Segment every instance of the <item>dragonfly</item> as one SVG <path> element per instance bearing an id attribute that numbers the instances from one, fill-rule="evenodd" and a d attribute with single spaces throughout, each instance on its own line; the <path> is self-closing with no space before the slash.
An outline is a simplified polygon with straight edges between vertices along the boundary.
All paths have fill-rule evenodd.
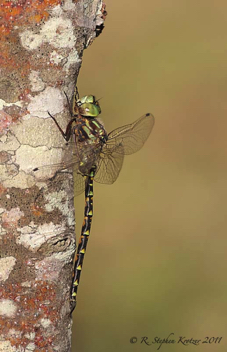
<path id="1" fill-rule="evenodd" d="M 85 254 L 90 233 L 93 214 L 93 181 L 106 184 L 113 184 L 117 179 L 123 164 L 124 156 L 132 154 L 140 150 L 149 136 L 154 125 L 154 118 L 152 114 L 148 113 L 142 116 L 134 122 L 115 129 L 109 133 L 107 133 L 102 122 L 99 118 L 101 110 L 98 100 L 92 95 L 85 96 L 80 98 L 76 87 L 73 97 L 72 107 L 66 94 L 71 117 L 64 132 L 58 123 L 55 117 L 48 112 L 49 116 L 53 120 L 61 134 L 67 143 L 72 139 L 73 147 L 71 154 L 64 159 L 60 164 L 51 165 L 59 171 L 65 169 L 72 168 L 74 172 L 75 195 L 82 193 L 85 189 L 85 203 L 84 218 L 80 237 L 75 258 L 70 300 L 72 313 L 76 306 L 76 298 Z"/>

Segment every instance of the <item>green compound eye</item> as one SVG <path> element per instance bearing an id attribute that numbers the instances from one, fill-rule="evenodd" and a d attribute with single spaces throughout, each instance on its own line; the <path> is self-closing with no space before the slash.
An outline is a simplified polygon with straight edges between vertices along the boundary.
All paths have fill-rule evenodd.
<path id="1" fill-rule="evenodd" d="M 89 103 L 94 104 L 95 102 L 95 97 L 92 95 L 88 95 L 90 96 L 85 96 L 80 99 L 81 103 L 82 104 Z"/>
<path id="2" fill-rule="evenodd" d="M 101 113 L 101 109 L 99 105 L 98 101 L 96 101 L 95 96 L 91 95 L 87 96 L 85 96 L 78 100 L 77 101 L 77 106 L 79 107 L 81 115 L 87 117 L 96 117 Z"/>

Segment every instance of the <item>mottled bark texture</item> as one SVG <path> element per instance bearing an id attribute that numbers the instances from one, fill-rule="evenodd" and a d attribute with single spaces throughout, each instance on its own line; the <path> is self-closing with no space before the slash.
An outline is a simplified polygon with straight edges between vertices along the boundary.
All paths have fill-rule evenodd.
<path id="1" fill-rule="evenodd" d="M 57 351 L 62 352 L 70 351 L 71 343 L 71 323 L 69 298 L 75 242 L 73 195 L 73 176 L 71 171 L 56 173 L 58 167 L 44 167 L 41 177 L 34 173 L 33 169 L 41 166 L 60 163 L 64 157 L 65 145 L 64 140 L 48 115 L 48 111 L 57 118 L 62 127 L 66 126 L 70 116 L 64 92 L 71 98 L 81 64 L 84 49 L 93 41 L 103 27 L 104 6 L 101 0 L 31 0 L 2 0 L 0 6 L 0 36 L 1 40 L 0 59 L 0 213 L 0 351 Z"/>

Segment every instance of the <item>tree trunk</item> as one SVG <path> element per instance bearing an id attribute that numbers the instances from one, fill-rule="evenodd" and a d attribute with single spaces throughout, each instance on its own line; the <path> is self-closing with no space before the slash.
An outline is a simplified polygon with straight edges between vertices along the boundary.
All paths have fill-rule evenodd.
<path id="1" fill-rule="evenodd" d="M 47 112 L 55 116 L 64 130 L 70 117 L 69 110 L 64 92 L 70 97 L 72 96 L 81 64 L 83 51 L 102 30 L 105 10 L 101 0 L 69 0 L 5 1 L 0 4 L 0 26 L 1 44 L 0 65 L 1 69 L 0 86 L 0 247 L 0 351 L 58 351 L 63 352 L 70 351 L 71 343 L 70 289 L 72 277 L 73 261 L 75 249 L 75 240 L 73 194 L 73 176 L 71 171 L 56 173 L 57 167 L 43 167 L 42 179 L 36 176 L 32 170 L 43 165 L 57 164 L 62 161 L 66 147 L 63 139 Z"/>

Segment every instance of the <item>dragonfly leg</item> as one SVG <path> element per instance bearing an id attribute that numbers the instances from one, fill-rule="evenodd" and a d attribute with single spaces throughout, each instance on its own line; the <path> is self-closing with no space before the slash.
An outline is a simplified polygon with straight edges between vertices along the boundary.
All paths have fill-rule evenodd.
<path id="1" fill-rule="evenodd" d="M 66 128 L 66 132 L 64 132 L 58 123 L 54 116 L 52 116 L 48 111 L 49 116 L 52 118 L 62 135 L 64 139 L 68 142 L 72 134 L 72 124 L 75 120 L 76 123 L 76 118 L 71 119 L 68 124 Z"/>
<path id="2" fill-rule="evenodd" d="M 72 111 L 70 102 L 68 97 L 65 91 L 64 92 L 64 93 L 66 97 L 69 110 L 71 117 L 73 117 L 73 112 Z"/>
<path id="3" fill-rule="evenodd" d="M 75 88 L 74 95 L 74 97 L 77 101 L 79 98 L 79 93 L 77 85 Z"/>

